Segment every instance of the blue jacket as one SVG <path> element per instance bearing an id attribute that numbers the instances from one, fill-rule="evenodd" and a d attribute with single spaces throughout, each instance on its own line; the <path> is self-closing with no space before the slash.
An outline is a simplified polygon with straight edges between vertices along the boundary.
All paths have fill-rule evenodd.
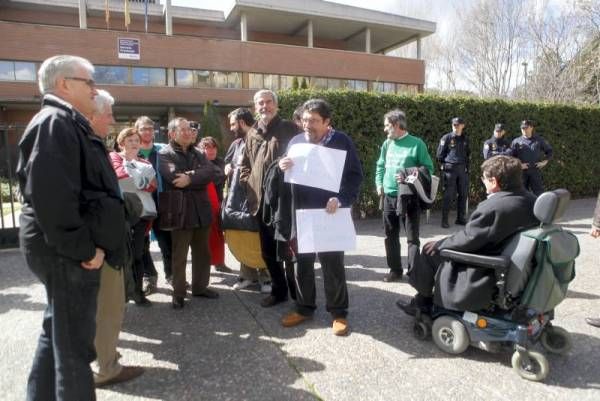
<path id="1" fill-rule="evenodd" d="M 553 149 L 544 138 L 534 133 L 530 138 L 523 136 L 516 138 L 512 141 L 511 147 L 513 156 L 521 160 L 522 163 L 527 163 L 531 167 L 535 167 L 534 164 L 545 159 L 548 160 L 552 159 L 553 153 Z"/>

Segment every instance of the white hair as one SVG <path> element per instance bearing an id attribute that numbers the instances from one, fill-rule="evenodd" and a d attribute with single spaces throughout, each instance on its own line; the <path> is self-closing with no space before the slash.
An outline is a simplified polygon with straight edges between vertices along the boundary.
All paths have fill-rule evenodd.
<path id="1" fill-rule="evenodd" d="M 255 93 L 255 94 L 253 98 L 254 103 L 255 103 L 259 100 L 258 99 L 267 95 L 271 96 L 272 99 L 275 104 L 278 104 L 278 99 L 276 93 L 270 90 L 266 89 L 262 89 Z"/>
<path id="2" fill-rule="evenodd" d="M 114 99 L 107 90 L 98 89 L 97 94 L 94 98 L 94 102 L 95 106 L 94 108 L 94 112 L 100 114 L 104 113 L 108 107 L 114 105 Z"/>
<path id="3" fill-rule="evenodd" d="M 44 95 L 48 93 L 52 93 L 55 88 L 56 79 L 73 76 L 78 68 L 85 68 L 90 74 L 94 74 L 94 66 L 86 59 L 78 56 L 66 55 L 58 55 L 46 59 L 42 64 L 38 72 L 38 84 L 41 94 Z"/>

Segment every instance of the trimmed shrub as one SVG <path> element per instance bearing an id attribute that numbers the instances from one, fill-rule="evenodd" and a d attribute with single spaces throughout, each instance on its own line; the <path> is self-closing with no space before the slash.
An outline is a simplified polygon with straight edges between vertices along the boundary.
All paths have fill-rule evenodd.
<path id="1" fill-rule="evenodd" d="M 375 163 L 379 155 L 380 146 L 386 138 L 383 128 L 383 115 L 391 109 L 400 108 L 407 113 L 409 132 L 423 139 L 427 145 L 439 175 L 439 167 L 435 159 L 435 154 L 441 135 L 451 131 L 451 117 L 461 116 L 466 122 L 465 132 L 470 141 L 471 153 L 469 200 L 472 206 L 485 198 L 485 189 L 481 183 L 479 165 L 483 162 L 482 150 L 484 141 L 491 137 L 495 122 L 504 122 L 507 126 L 506 137 L 511 139 L 520 136 L 520 120 L 531 119 L 536 123 L 536 132 L 545 138 L 554 149 L 554 158 L 543 171 L 545 189 L 567 188 L 574 197 L 596 196 L 600 184 L 600 162 L 595 157 L 593 152 L 600 148 L 600 136 L 596 131 L 600 125 L 600 109 L 593 107 L 531 103 L 456 97 L 443 97 L 427 95 L 397 95 L 368 92 L 299 90 L 279 92 L 279 106 L 283 117 L 290 118 L 295 108 L 310 98 L 322 98 L 329 102 L 333 112 L 332 123 L 335 128 L 347 133 L 352 137 L 362 162 L 365 176 L 358 207 L 368 215 L 376 214 L 378 204 L 374 183 Z M 441 193 L 441 189 L 438 195 L 438 208 Z"/>

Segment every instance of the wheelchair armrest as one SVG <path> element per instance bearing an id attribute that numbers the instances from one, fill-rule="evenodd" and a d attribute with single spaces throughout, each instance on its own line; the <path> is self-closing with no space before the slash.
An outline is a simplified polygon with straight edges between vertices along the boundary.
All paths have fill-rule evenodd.
<path id="1" fill-rule="evenodd" d="M 446 249 L 440 251 L 441 257 L 455 262 L 467 264 L 467 265 L 481 267 L 495 269 L 507 269 L 510 265 L 510 261 L 509 257 L 500 255 L 501 256 L 486 256 L 462 252 Z"/>

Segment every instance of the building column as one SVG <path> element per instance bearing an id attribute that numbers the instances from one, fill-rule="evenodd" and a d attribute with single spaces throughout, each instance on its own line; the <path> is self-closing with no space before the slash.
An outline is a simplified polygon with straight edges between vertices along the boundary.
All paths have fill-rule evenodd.
<path id="1" fill-rule="evenodd" d="M 175 69 L 173 68 L 167 68 L 167 86 L 170 87 L 174 87 L 175 85 Z"/>
<path id="2" fill-rule="evenodd" d="M 79 6 L 79 19 L 80 29 L 87 29 L 87 17 L 86 4 L 86 0 L 78 0 Z"/>
<path id="3" fill-rule="evenodd" d="M 165 28 L 166 32 L 165 32 L 167 36 L 172 36 L 173 34 L 172 17 L 171 4 L 171 0 L 166 0 L 165 3 L 164 7 L 165 21 Z"/>
<path id="4" fill-rule="evenodd" d="M 173 120 L 176 116 L 175 112 L 175 108 L 173 106 L 169 106 L 168 109 L 168 121 L 169 121 Z"/>
<path id="5" fill-rule="evenodd" d="M 308 46 L 309 48 L 313 48 L 314 47 L 313 28 L 313 21 L 310 19 L 309 18 L 307 25 L 307 32 Z"/>
<path id="6" fill-rule="evenodd" d="M 247 42 L 248 41 L 247 20 L 247 16 L 245 12 L 242 12 L 240 18 L 240 26 L 241 36 L 240 40 L 243 42 Z"/>
<path id="7" fill-rule="evenodd" d="M 367 53 L 371 53 L 371 31 L 369 27 L 368 26 L 365 30 L 365 52 Z"/>
<path id="8" fill-rule="evenodd" d="M 422 60 L 422 40 L 420 35 L 417 39 L 416 44 L 416 49 L 417 53 L 416 58 L 420 60 L 421 58 Z"/>

